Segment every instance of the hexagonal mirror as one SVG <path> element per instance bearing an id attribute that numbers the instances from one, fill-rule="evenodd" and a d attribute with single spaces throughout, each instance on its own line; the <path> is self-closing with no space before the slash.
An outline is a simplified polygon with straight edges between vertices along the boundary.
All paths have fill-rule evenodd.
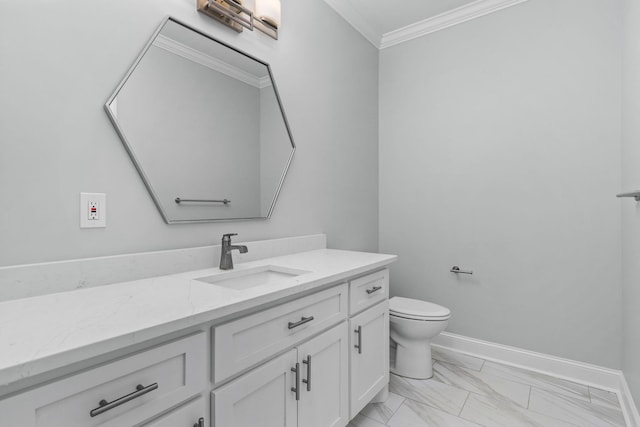
<path id="1" fill-rule="evenodd" d="M 269 65 L 172 18 L 166 18 L 106 104 L 105 109 L 162 216 L 167 223 L 202 222 L 242 219 L 265 219 L 270 217 L 293 155 L 295 147 Z"/>

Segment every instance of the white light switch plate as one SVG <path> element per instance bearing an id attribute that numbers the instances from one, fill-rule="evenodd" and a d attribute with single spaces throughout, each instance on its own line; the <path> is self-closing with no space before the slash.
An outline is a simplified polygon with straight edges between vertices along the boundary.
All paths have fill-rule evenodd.
<path id="1" fill-rule="evenodd" d="M 106 193 L 80 193 L 80 228 L 102 228 L 106 227 Z"/>

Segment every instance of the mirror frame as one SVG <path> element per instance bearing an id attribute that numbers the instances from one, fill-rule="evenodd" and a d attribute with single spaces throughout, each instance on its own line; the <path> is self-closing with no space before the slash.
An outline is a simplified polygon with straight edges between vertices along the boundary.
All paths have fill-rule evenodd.
<path id="1" fill-rule="evenodd" d="M 271 217 L 295 152 L 296 147 L 271 68 L 269 64 L 251 55 L 205 33 L 182 21 L 167 15 L 150 38 L 136 59 L 105 104 L 104 108 L 144 184 L 166 224 L 191 223 L 201 223 L 234 221 L 267 220 Z M 176 23 L 210 40 L 262 64 L 266 66 L 287 133 L 292 148 L 279 181 L 270 206 L 266 216 L 213 219 L 187 219 L 173 220 L 169 218 L 143 169 L 141 164 L 135 154 L 131 145 L 118 122 L 110 107 L 153 43 L 168 21 Z"/>

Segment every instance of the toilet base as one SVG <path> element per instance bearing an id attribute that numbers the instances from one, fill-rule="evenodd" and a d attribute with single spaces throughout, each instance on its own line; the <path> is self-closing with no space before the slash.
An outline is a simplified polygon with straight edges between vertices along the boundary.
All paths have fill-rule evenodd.
<path id="1" fill-rule="evenodd" d="M 395 364 L 390 368 L 391 373 L 404 377 L 416 379 L 430 379 L 433 375 L 430 340 L 416 343 L 410 347 L 404 346 L 397 342 Z"/>

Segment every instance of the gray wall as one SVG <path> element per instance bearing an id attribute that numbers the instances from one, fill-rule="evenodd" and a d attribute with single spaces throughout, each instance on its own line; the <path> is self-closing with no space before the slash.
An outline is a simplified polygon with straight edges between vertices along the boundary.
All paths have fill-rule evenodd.
<path id="1" fill-rule="evenodd" d="M 377 68 L 378 52 L 321 0 L 302 1 L 282 0 L 283 22 L 279 42 L 257 32 L 236 33 L 195 12 L 195 0 L 114 0 L 102 2 L 37 0 L 33 2 L 1 2 L 0 7 L 0 171 L 0 265 L 8 265 L 93 256 L 217 244 L 223 232 L 239 232 L 238 241 L 326 232 L 329 247 L 373 251 L 377 249 Z M 174 16 L 271 64 L 298 149 L 272 218 L 265 221 L 165 226 L 104 111 L 103 105 L 166 14 Z M 79 229 L 79 192 L 107 192 L 107 229 Z"/>
<path id="2" fill-rule="evenodd" d="M 433 301 L 452 309 L 449 332 L 615 368 L 620 366 L 621 335 L 620 246 L 620 203 L 615 197 L 620 187 L 620 3 L 597 0 L 535 0 L 381 51 L 380 60 L 380 251 L 399 254 L 399 262 L 392 268 L 391 293 Z M 456 276 L 448 271 L 454 265 L 475 270 L 474 276 Z"/>
<path id="3" fill-rule="evenodd" d="M 640 403 L 640 331 L 640 261 L 640 205 L 631 199 L 622 200 L 622 241 L 623 247 L 622 270 L 623 314 L 623 342 L 622 361 L 624 373 L 636 402 Z M 640 3 L 636 0 L 624 0 L 624 8 L 623 93 L 622 150 L 622 191 L 631 191 L 640 189 L 640 119 L 640 47 Z"/>

